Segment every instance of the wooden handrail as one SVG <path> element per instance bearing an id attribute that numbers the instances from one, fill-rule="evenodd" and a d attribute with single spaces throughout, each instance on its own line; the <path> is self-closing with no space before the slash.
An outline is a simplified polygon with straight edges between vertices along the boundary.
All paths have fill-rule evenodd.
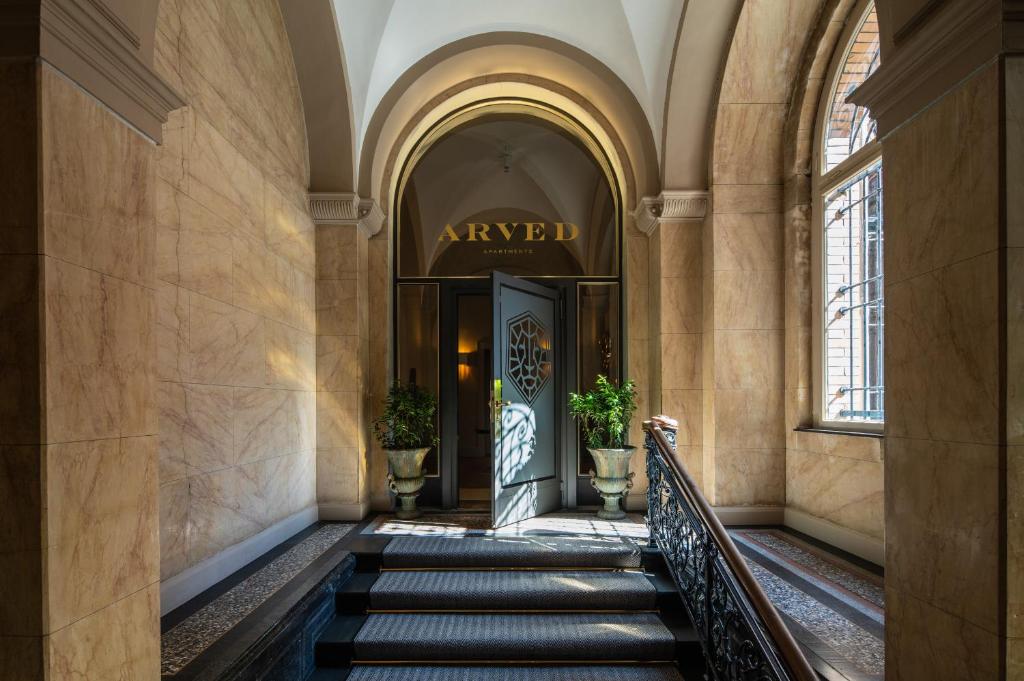
<path id="1" fill-rule="evenodd" d="M 644 430 L 651 435 L 692 509 L 710 533 L 722 558 L 760 619 L 764 629 L 776 647 L 792 679 L 799 681 L 820 681 L 815 673 L 776 609 L 759 584 L 720 520 L 688 472 L 686 467 L 665 435 L 661 426 L 671 427 L 670 423 L 662 417 L 655 417 L 643 424 Z"/>

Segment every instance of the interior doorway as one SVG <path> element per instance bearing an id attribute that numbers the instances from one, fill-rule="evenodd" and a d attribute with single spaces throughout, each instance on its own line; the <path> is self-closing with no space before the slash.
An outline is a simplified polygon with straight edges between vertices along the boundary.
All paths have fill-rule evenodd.
<path id="1" fill-rule="evenodd" d="M 457 503 L 459 508 L 485 511 L 490 509 L 491 461 L 491 411 L 489 407 L 490 396 L 492 352 L 491 297 L 487 292 L 464 292 L 456 296 L 456 317 L 458 345 L 457 370 L 457 434 Z"/>

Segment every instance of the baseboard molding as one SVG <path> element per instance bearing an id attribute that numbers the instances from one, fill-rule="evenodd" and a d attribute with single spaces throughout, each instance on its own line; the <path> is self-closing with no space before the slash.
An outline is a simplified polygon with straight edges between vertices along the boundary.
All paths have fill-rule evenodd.
<path id="1" fill-rule="evenodd" d="M 784 520 L 784 507 L 768 506 L 715 506 L 713 510 L 723 525 L 730 526 L 755 525 L 782 525 Z"/>
<path id="2" fill-rule="evenodd" d="M 351 504 L 325 503 L 319 504 L 319 520 L 342 521 L 360 521 L 368 515 L 370 509 L 370 505 L 367 501 Z"/>
<path id="3" fill-rule="evenodd" d="M 877 565 L 884 566 L 884 541 L 863 534 L 793 508 L 785 508 L 784 525 Z"/>
<path id="4" fill-rule="evenodd" d="M 258 533 L 177 574 L 162 582 L 160 586 L 160 608 L 163 615 L 180 606 L 318 520 L 318 510 L 316 506 L 312 506 L 278 522 Z"/>

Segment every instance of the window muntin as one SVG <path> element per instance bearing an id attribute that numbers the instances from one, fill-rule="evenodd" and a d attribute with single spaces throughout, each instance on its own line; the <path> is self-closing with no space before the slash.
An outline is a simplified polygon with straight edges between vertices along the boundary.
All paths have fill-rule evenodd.
<path id="1" fill-rule="evenodd" d="M 884 309 L 882 255 L 884 240 L 882 226 L 882 166 L 880 158 L 823 197 L 824 245 L 823 386 L 824 393 L 823 418 L 830 421 L 882 421 L 884 413 L 883 361 Z"/>
<path id="2" fill-rule="evenodd" d="M 874 4 L 868 3 L 832 70 L 831 87 L 823 97 L 817 167 L 817 254 L 819 281 L 815 297 L 817 312 L 815 389 L 817 393 L 816 422 L 827 427 L 879 429 L 884 420 L 884 375 L 883 168 L 876 124 L 867 110 L 846 99 L 879 65 L 879 38 Z"/>
<path id="3" fill-rule="evenodd" d="M 837 75 L 830 100 L 823 144 L 823 170 L 828 173 L 877 137 L 877 126 L 867 109 L 848 101 L 848 96 L 878 68 L 880 51 L 878 27 L 876 13 L 873 5 L 865 15 L 847 51 L 842 67 Z"/>

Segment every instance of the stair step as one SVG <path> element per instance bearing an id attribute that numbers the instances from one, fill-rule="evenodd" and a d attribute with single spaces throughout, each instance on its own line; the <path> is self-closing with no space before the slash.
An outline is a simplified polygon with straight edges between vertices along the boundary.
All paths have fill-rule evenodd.
<path id="1" fill-rule="evenodd" d="M 574 611 L 597 610 L 653 610 L 656 606 L 657 589 L 643 574 L 634 572 L 552 571 L 440 571 L 383 572 L 370 589 L 370 607 L 375 610 L 422 610 L 445 611 L 474 610 L 567 610 Z"/>
<path id="2" fill-rule="evenodd" d="M 393 538 L 383 550 L 382 563 L 384 568 L 637 568 L 641 565 L 641 554 L 637 545 L 625 538 L 561 537 L 427 537 L 404 536 Z"/>
<path id="3" fill-rule="evenodd" d="M 317 667 L 342 667 L 348 665 L 354 656 L 353 641 L 367 619 L 367 615 L 345 615 L 340 614 L 327 627 L 322 633 L 314 645 L 314 659 Z"/>
<path id="4" fill-rule="evenodd" d="M 509 667 L 455 666 L 421 666 L 361 665 L 354 667 L 347 681 L 575 681 L 682 681 L 682 677 L 675 667 L 669 664 L 624 666 L 604 665 L 576 666 L 519 666 Z"/>
<path id="5" fill-rule="evenodd" d="M 651 613 L 621 614 L 370 614 L 353 642 L 354 658 L 363 661 L 485 660 L 495 662 L 518 660 L 531 661 L 562 660 L 585 661 L 607 660 L 624 661 L 667 661 L 675 658 L 675 637 L 656 615 Z"/>

